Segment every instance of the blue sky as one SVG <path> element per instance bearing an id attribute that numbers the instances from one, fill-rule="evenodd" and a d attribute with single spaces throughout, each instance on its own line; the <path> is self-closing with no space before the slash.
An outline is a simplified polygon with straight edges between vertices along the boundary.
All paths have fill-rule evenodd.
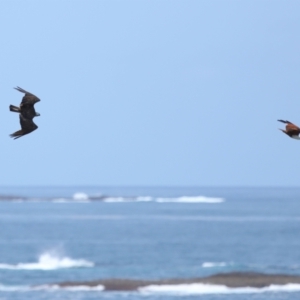
<path id="1" fill-rule="evenodd" d="M 2 120 L 0 128 L 1 150 L 1 185 L 140 185 L 261 186 L 265 185 L 300 186 L 300 141 L 291 140 L 277 129 L 284 127 L 276 119 L 286 119 L 300 125 L 300 78 L 299 1 L 188 1 L 149 1 L 102 1 L 98 0 L 76 1 L 5 1 L 0 9 L 1 65 L 0 80 Z M 8 111 L 9 104 L 20 104 L 22 94 L 14 90 L 13 86 L 19 86 L 37 95 L 41 100 L 35 108 L 42 115 L 35 120 L 39 130 L 17 140 L 10 139 L 9 134 L 19 129 L 18 115 Z"/>

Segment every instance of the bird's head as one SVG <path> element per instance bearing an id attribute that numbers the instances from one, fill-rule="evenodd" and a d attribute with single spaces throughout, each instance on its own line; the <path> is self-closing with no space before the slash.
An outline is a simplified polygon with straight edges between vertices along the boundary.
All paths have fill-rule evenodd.
<path id="1" fill-rule="evenodd" d="M 37 97 L 34 95 L 33 94 L 34 99 L 33 97 L 34 103 L 36 103 L 42 101 Z"/>

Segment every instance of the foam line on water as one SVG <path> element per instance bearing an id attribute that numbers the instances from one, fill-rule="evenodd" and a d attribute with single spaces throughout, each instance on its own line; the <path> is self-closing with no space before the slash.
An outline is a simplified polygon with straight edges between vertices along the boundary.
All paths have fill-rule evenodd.
<path id="1" fill-rule="evenodd" d="M 59 290 L 75 292 L 84 291 L 102 291 L 106 288 L 102 285 L 92 286 L 93 287 L 83 285 L 75 286 L 62 287 L 58 285 L 50 285 L 30 286 L 19 286 L 17 285 L 13 286 L 0 284 L 0 292 L 19 292 L 50 291 L 59 291 Z"/>
<path id="2" fill-rule="evenodd" d="M 173 198 L 157 198 L 156 201 L 160 203 L 172 202 L 175 203 L 221 203 L 225 201 L 223 198 L 218 198 L 202 196 L 181 196 L 183 197 Z"/>
<path id="3" fill-rule="evenodd" d="M 188 284 L 168 285 L 151 285 L 137 289 L 142 293 L 147 294 L 174 294 L 179 295 L 202 294 L 246 294 L 255 293 L 278 292 L 300 292 L 300 284 L 273 285 L 267 287 L 259 288 L 248 287 L 238 288 L 230 288 L 224 285 L 215 285 L 207 284 L 196 283 L 192 284 Z"/>
<path id="4" fill-rule="evenodd" d="M 203 268 L 213 268 L 226 267 L 228 264 L 224 262 L 204 262 L 202 265 Z"/>

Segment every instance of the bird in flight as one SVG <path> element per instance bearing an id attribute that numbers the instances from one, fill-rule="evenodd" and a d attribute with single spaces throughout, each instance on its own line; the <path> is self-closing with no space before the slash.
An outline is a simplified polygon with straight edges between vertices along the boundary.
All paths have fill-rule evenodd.
<path id="1" fill-rule="evenodd" d="M 39 116 L 41 115 L 35 111 L 34 104 L 40 101 L 40 99 L 34 95 L 30 93 L 19 87 L 16 87 L 15 89 L 25 94 L 23 98 L 19 107 L 12 105 L 9 106 L 10 111 L 19 113 L 20 122 L 21 126 L 21 130 L 15 132 L 10 135 L 12 138 L 16 139 L 33 131 L 37 129 L 39 127 L 32 121 L 34 117 Z"/>
<path id="2" fill-rule="evenodd" d="M 284 133 L 288 135 L 290 137 L 294 139 L 300 140 L 299 133 L 300 135 L 300 128 L 294 124 L 288 121 L 282 120 L 278 120 L 278 121 L 286 124 L 286 126 L 285 130 L 281 129 L 278 130 L 280 130 Z"/>
<path id="3" fill-rule="evenodd" d="M 38 127 L 32 120 L 28 119 L 27 119 L 21 114 L 19 114 L 20 121 L 21 127 L 22 129 L 15 132 L 11 134 L 10 133 L 10 137 L 14 138 L 15 139 L 22 137 L 22 136 L 27 134 L 37 129 Z"/>

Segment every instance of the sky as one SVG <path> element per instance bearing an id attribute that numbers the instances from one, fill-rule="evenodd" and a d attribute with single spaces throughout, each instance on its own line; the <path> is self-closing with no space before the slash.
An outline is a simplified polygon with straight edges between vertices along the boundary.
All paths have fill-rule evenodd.
<path id="1" fill-rule="evenodd" d="M 0 186 L 21 185 L 98 185 L 191 186 L 300 186 L 300 141 L 291 139 L 277 129 L 285 127 L 276 119 L 285 119 L 300 125 L 300 17 L 300 1 L 252 0 L 235 1 L 227 0 L 192 1 L 164 0 L 92 0 L 84 1 L 72 0 L 18 1 L 2 1 L 0 12 L 0 79 L 2 119 L 0 129 Z M 10 139 L 9 135 L 20 128 L 18 115 L 9 111 L 9 104 L 19 105 L 23 95 L 12 88 L 18 86 L 38 96 L 42 100 L 34 106 L 41 116 L 34 119 L 39 129 L 17 140 Z"/>

